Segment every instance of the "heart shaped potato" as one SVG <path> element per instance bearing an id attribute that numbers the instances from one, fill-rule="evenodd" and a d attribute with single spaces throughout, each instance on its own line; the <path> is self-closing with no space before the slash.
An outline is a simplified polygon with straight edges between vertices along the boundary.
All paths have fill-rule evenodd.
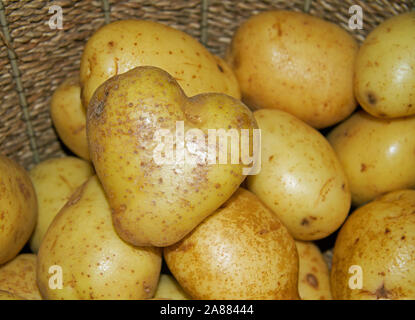
<path id="1" fill-rule="evenodd" d="M 223 94 L 201 94 L 188 99 L 176 81 L 167 72 L 155 67 L 138 67 L 130 71 L 110 79 L 97 89 L 89 105 L 87 115 L 87 133 L 92 161 L 109 200 L 113 213 L 113 220 L 116 230 L 124 240 L 135 245 L 168 246 L 180 240 L 231 196 L 243 181 L 245 166 L 242 161 L 231 163 L 231 147 L 225 149 L 228 161 L 219 165 L 220 159 L 213 164 L 207 161 L 207 149 L 211 149 L 210 141 L 206 137 L 211 129 L 234 130 L 237 139 L 242 141 L 242 128 L 251 136 L 257 126 L 251 111 L 240 101 Z M 175 159 L 168 164 L 162 164 L 154 157 L 162 143 L 156 138 L 162 130 L 166 130 L 174 136 L 176 143 L 170 145 L 175 151 Z M 188 133 L 197 131 L 203 134 L 196 139 Z M 195 156 L 195 162 L 187 161 L 190 155 Z M 175 129 L 183 125 L 183 132 Z M 180 160 L 180 154 L 184 154 L 184 158 Z M 165 137 L 166 146 L 169 138 Z M 187 141 L 181 143 L 180 138 Z M 240 161 L 239 151 L 237 156 Z"/>

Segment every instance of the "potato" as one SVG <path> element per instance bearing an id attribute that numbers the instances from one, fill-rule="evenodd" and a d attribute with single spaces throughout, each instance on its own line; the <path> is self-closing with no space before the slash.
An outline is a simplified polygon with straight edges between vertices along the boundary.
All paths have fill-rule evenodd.
<path id="1" fill-rule="evenodd" d="M 243 171 L 249 167 L 240 161 L 232 163 L 231 159 L 232 153 L 231 148 L 222 148 L 227 159 L 220 165 L 214 156 L 212 165 L 208 161 L 210 150 L 218 146 L 208 141 L 209 130 L 233 130 L 239 143 L 244 128 L 250 135 L 257 126 L 251 111 L 238 100 L 223 94 L 201 94 L 190 98 L 186 97 L 178 84 L 167 72 L 155 67 L 138 67 L 123 74 L 111 78 L 98 88 L 89 106 L 87 118 L 87 134 L 92 160 L 98 176 L 102 183 L 112 209 L 114 225 L 121 238 L 132 244 L 141 246 L 152 245 L 161 247 L 170 245 L 180 240 L 233 194 L 245 178 Z M 170 138 L 163 136 L 162 131 L 170 132 Z M 182 143 L 183 153 L 177 151 Z M 201 136 L 191 135 L 197 131 Z M 242 148 L 254 145 L 243 144 Z M 215 156 L 220 156 L 221 150 Z M 180 160 L 180 153 L 184 156 Z"/>
<path id="2" fill-rule="evenodd" d="M 44 237 L 38 255 L 37 276 L 39 288 L 44 298 L 49 299 L 144 299 L 152 297 L 157 285 L 161 267 L 161 249 L 149 247 L 144 248 L 134 247 L 121 240 L 115 231 L 111 219 L 111 212 L 106 198 L 98 179 L 95 175 L 77 190 L 55 218 Z M 56 288 L 60 283 L 62 279 L 62 289 Z"/>
<path id="3" fill-rule="evenodd" d="M 0 290 L 6 291 L 17 296 L 30 300 L 41 300 L 42 298 L 36 282 L 36 254 L 20 254 L 6 264 L 0 267 Z"/>
<path id="4" fill-rule="evenodd" d="M 267 108 L 283 110 L 292 114 L 314 127 L 321 128 L 330 126 L 344 119 L 352 113 L 356 106 L 353 90 L 353 69 L 358 47 L 357 43 L 345 30 L 334 24 L 304 13 L 281 11 L 267 11 L 254 16 L 241 25 L 234 35 L 226 60 L 234 71 L 240 85 L 243 101 L 253 108 Z"/>
<path id="5" fill-rule="evenodd" d="M 330 287 L 330 277 L 328 267 L 318 247 L 311 242 L 295 241 L 299 259 L 299 283 L 298 281 L 300 299 L 305 300 L 331 300 L 332 298 Z"/>
<path id="6" fill-rule="evenodd" d="M 253 112 L 261 132 L 261 171 L 256 175 L 249 176 L 247 180 L 247 188 L 256 194 L 281 220 L 296 240 L 312 240 L 324 238 L 334 232 L 344 221 L 350 208 L 351 198 L 347 178 L 341 165 L 330 145 L 320 133 L 295 117 L 283 111 L 266 109 Z"/>
<path id="7" fill-rule="evenodd" d="M 356 60 L 355 71 L 355 79 L 354 84 L 356 97 L 362 107 L 373 116 L 385 118 L 391 118 L 407 116 L 415 114 L 415 42 L 414 34 L 415 26 L 415 12 L 410 12 L 397 15 L 383 22 L 368 35 L 360 49 Z"/>
<path id="8" fill-rule="evenodd" d="M 50 109 L 51 118 L 58 134 L 61 139 L 68 148 L 78 156 L 86 160 L 89 160 L 89 151 L 86 136 L 86 112 L 82 105 L 80 93 L 80 86 L 78 77 L 71 77 L 64 81 L 55 91 L 52 97 Z"/>
<path id="9" fill-rule="evenodd" d="M 165 274 L 161 274 L 157 288 L 153 299 L 162 300 L 166 299 L 169 300 L 191 300 L 191 297 L 182 289 L 178 283 L 172 276 Z"/>
<path id="10" fill-rule="evenodd" d="M 217 92 L 228 94 L 236 98 L 240 98 L 239 86 L 232 71 L 225 62 L 209 53 L 198 41 L 185 33 L 159 23 L 140 20 L 125 20 L 111 23 L 97 30 L 88 41 L 82 54 L 80 77 L 82 89 L 82 96 L 83 106 L 87 106 L 95 90 L 105 81 L 111 77 L 125 72 L 139 66 L 155 66 L 163 69 L 170 73 L 179 83 L 187 95 L 192 96 L 200 93 Z"/>
<path id="11" fill-rule="evenodd" d="M 336 152 L 344 168 L 349 180 L 353 203 L 357 206 L 364 204 L 378 196 L 391 191 L 415 187 L 415 117 L 390 120 L 377 119 L 360 110 L 329 133 L 328 139 Z"/>
<path id="12" fill-rule="evenodd" d="M 268 300 L 283 299 L 298 299 L 298 256 L 294 241 L 284 226 L 274 214 L 264 206 L 256 196 L 247 190 L 240 188 L 226 203 L 213 214 L 206 219 L 185 238 L 172 246 L 164 248 L 164 256 L 170 270 L 185 291 L 189 293 L 194 299 L 223 300 L 234 299 L 247 300 L 264 299 Z"/>
<path id="13" fill-rule="evenodd" d="M 38 164 L 31 169 L 29 173 L 37 195 L 38 203 L 38 217 L 36 226 L 30 240 L 30 246 L 32 251 L 36 253 L 39 249 L 42 239 L 54 217 L 56 216 L 60 209 L 64 206 L 75 190 L 95 173 L 89 162 L 73 157 L 64 157 L 46 160 Z"/>
<path id="14" fill-rule="evenodd" d="M 35 191 L 29 176 L 25 169 L 12 160 L 0 154 L 0 265 L 5 263 L 14 258 L 21 250 L 29 238 L 35 226 L 37 215 L 37 201 Z"/>
<path id="15" fill-rule="evenodd" d="M 400 190 L 388 194 L 373 201 L 357 209 L 348 219 L 341 229 L 336 240 L 333 256 L 331 278 L 332 292 L 334 299 L 406 299 L 415 300 L 415 190 Z"/>
<path id="16" fill-rule="evenodd" d="M 0 301 L 3 300 L 27 300 L 23 298 L 6 291 L 0 290 Z"/>

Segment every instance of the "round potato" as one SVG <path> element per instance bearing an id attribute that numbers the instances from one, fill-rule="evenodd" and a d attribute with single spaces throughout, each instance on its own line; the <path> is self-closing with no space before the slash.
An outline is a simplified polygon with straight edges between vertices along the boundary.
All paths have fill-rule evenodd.
<path id="1" fill-rule="evenodd" d="M 415 190 L 400 190 L 388 194 L 357 209 L 348 219 L 341 229 L 336 240 L 333 256 L 331 278 L 332 292 L 334 299 L 415 299 Z"/>
<path id="2" fill-rule="evenodd" d="M 184 290 L 196 299 L 220 300 L 235 299 L 247 300 L 264 299 L 268 300 L 285 299 L 298 299 L 298 256 L 294 241 L 284 226 L 274 214 L 264 206 L 256 196 L 247 190 L 240 188 L 223 206 L 205 220 L 180 242 L 164 249 L 164 256 L 169 268 Z"/>
<path id="3" fill-rule="evenodd" d="M 328 139 L 336 152 L 346 172 L 350 186 L 353 203 L 357 206 L 364 204 L 378 196 L 391 191 L 415 187 L 415 117 L 410 117 L 391 120 L 382 120 L 369 115 L 360 110 L 329 133 Z"/>
<path id="4" fill-rule="evenodd" d="M 356 97 L 362 107 L 369 113 L 376 117 L 389 118 L 393 118 L 407 116 L 415 114 L 415 42 L 414 34 L 415 26 L 415 12 L 409 12 L 404 14 L 394 16 L 382 23 L 369 34 L 363 43 L 357 56 L 355 68 L 355 80 L 354 84 Z"/>
<path id="5" fill-rule="evenodd" d="M 311 242 L 296 241 L 296 245 L 299 258 L 299 295 L 302 300 L 331 300 L 332 298 L 330 287 L 330 277 L 328 267 L 319 248 Z"/>
<path id="6" fill-rule="evenodd" d="M 72 300 L 97 299 L 144 299 L 153 297 L 157 285 L 161 267 L 161 250 L 153 247 L 140 248 L 131 246 L 119 238 L 112 224 L 110 207 L 98 179 L 95 175 L 77 190 L 52 222 L 42 242 L 38 255 L 37 276 L 39 288 L 44 298 L 49 299 L 68 299 Z"/>
<path id="7" fill-rule="evenodd" d="M 66 80 L 56 89 L 52 97 L 50 109 L 51 118 L 58 134 L 61 139 L 68 148 L 78 156 L 86 160 L 89 160 L 89 153 L 88 144 L 86 136 L 86 112 L 82 105 L 80 86 L 78 77 L 73 77 Z"/>
<path id="8" fill-rule="evenodd" d="M 226 59 L 232 67 L 239 82 L 244 102 L 254 108 L 267 108 L 284 110 L 294 115 L 314 127 L 319 128 L 327 127 L 344 119 L 352 113 L 356 106 L 353 90 L 353 70 L 358 47 L 357 43 L 345 30 L 334 24 L 304 13 L 281 11 L 269 11 L 253 16 L 239 27 L 234 36 Z"/>
<path id="9" fill-rule="evenodd" d="M 125 20 L 111 23 L 97 30 L 87 43 L 82 56 L 80 76 L 82 91 L 82 99 L 84 107 L 88 106 L 94 92 L 102 83 L 111 77 L 125 72 L 139 66 L 154 66 L 163 69 L 172 75 L 179 83 L 189 97 L 200 93 L 215 92 L 224 93 L 236 98 L 240 98 L 238 82 L 229 66 L 222 60 L 214 56 L 195 39 L 183 32 L 156 22 L 137 20 Z"/>
<path id="10" fill-rule="evenodd" d="M 171 275 L 161 274 L 157 288 L 153 299 L 162 300 L 166 299 L 169 300 L 191 300 L 191 297 L 181 288 L 179 284 Z"/>
<path id="11" fill-rule="evenodd" d="M 41 300 L 42 298 L 36 282 L 36 254 L 20 254 L 6 264 L 0 267 L 0 290 L 6 291 L 20 297 L 30 300 Z"/>
<path id="12" fill-rule="evenodd" d="M 248 176 L 247 183 L 248 189 L 255 193 L 281 220 L 296 240 L 314 240 L 323 238 L 329 235 L 339 228 L 347 216 L 351 203 L 351 197 L 345 173 L 331 146 L 319 132 L 293 116 L 283 111 L 277 110 L 264 109 L 253 112 L 261 132 L 261 171 L 256 175 Z"/>
<path id="13" fill-rule="evenodd" d="M 6 291 L 0 290 L 0 300 L 27 300 L 23 298 L 11 293 Z"/>
<path id="14" fill-rule="evenodd" d="M 50 159 L 42 162 L 33 167 L 29 173 L 37 195 L 38 203 L 38 217 L 36 226 L 30 240 L 30 247 L 33 252 L 38 252 L 42 239 L 54 217 L 56 216 L 60 209 L 64 206 L 75 190 L 94 174 L 94 170 L 89 162 L 73 157 L 64 157 L 62 158 Z"/>
<path id="15" fill-rule="evenodd" d="M 35 226 L 37 215 L 37 201 L 35 191 L 29 176 L 25 169 L 12 160 L 0 154 L 0 265 L 14 258 L 21 250 L 29 238 Z"/>

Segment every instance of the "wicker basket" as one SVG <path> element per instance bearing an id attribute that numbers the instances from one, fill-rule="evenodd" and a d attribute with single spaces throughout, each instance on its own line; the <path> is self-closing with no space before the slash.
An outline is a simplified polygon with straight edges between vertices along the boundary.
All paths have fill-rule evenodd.
<path id="1" fill-rule="evenodd" d="M 65 155 L 68 151 L 59 140 L 53 128 L 49 114 L 49 104 L 53 91 L 65 78 L 78 72 L 81 54 L 86 41 L 98 27 L 111 21 L 130 18 L 148 19 L 161 22 L 186 32 L 198 39 L 213 53 L 223 55 L 235 30 L 242 22 L 255 13 L 272 9 L 285 9 L 297 11 L 309 11 L 311 14 L 339 24 L 361 41 L 367 33 L 387 17 L 411 10 L 415 1 L 409 0 L 390 1 L 382 0 L 370 1 L 348 0 L 297 0 L 293 1 L 269 0 L 139 0 L 132 1 L 116 0 L 88 0 L 78 1 L 64 0 L 54 1 L 0 0 L 1 45 L 0 52 L 0 94 L 1 98 L 0 113 L 0 153 L 12 158 L 28 168 L 42 159 Z M 363 29 L 349 30 L 348 25 L 349 15 L 349 7 L 356 4 L 363 8 L 364 18 Z M 51 16 L 48 9 L 53 3 L 63 8 L 63 29 L 50 29 L 48 22 Z"/>

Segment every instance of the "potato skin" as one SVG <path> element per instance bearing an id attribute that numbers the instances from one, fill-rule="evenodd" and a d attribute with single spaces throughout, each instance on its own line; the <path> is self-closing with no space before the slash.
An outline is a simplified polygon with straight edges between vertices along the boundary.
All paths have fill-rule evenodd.
<path id="1" fill-rule="evenodd" d="M 314 240 L 323 238 L 334 232 L 344 221 L 350 208 L 351 198 L 347 179 L 343 169 L 332 147 L 319 132 L 293 116 L 283 111 L 277 110 L 264 109 L 253 112 L 261 132 L 261 170 L 258 175 L 247 176 L 247 188 L 257 195 L 281 220 L 296 240 Z"/>
<path id="2" fill-rule="evenodd" d="M 78 77 L 73 77 L 65 80 L 55 91 L 51 100 L 50 112 L 52 121 L 60 138 L 68 148 L 78 156 L 86 160 L 90 160 L 88 145 L 86 135 L 86 112 L 82 105 L 81 98 L 81 91 Z"/>
<path id="3" fill-rule="evenodd" d="M 161 250 L 151 247 L 141 248 L 131 246 L 120 239 L 112 226 L 111 213 L 106 197 L 97 177 L 93 176 L 77 190 L 52 222 L 42 242 L 38 255 L 37 276 L 39 288 L 44 298 L 49 299 L 70 299 L 81 300 L 98 299 L 102 300 L 109 299 L 144 299 L 152 297 L 156 288 L 161 268 Z M 54 265 L 59 265 L 62 269 L 63 288 L 54 290 L 49 287 L 49 279 L 53 276 L 49 272 L 49 268 Z"/>
<path id="4" fill-rule="evenodd" d="M 64 157 L 46 160 L 38 164 L 31 169 L 29 173 L 37 195 L 38 203 L 38 219 L 33 233 L 30 240 L 30 247 L 32 251 L 36 253 L 39 249 L 42 239 L 54 217 L 58 214 L 59 210 L 63 207 L 72 195 L 74 191 L 86 181 L 90 177 L 94 174 L 94 170 L 89 162 L 73 157 Z"/>
<path id="5" fill-rule="evenodd" d="M 29 238 L 35 226 L 37 215 L 37 201 L 35 191 L 29 176 L 25 169 L 15 162 L 2 155 L 0 155 L 0 253 L 0 265 L 5 263 L 14 258 L 21 250 Z"/>
<path id="6" fill-rule="evenodd" d="M 331 300 L 332 296 L 330 288 L 330 277 L 328 267 L 319 248 L 313 242 L 295 241 L 299 258 L 299 295 L 302 300 Z"/>
<path id="7" fill-rule="evenodd" d="M 316 128 L 323 128 L 334 124 L 344 119 L 352 113 L 356 106 L 353 90 L 353 69 L 358 47 L 357 43 L 345 30 L 334 24 L 304 13 L 281 11 L 268 11 L 254 16 L 241 25 L 234 35 L 226 60 L 234 71 L 240 85 L 243 101 L 253 108 L 267 108 L 283 110 L 292 114 Z"/>
<path id="8" fill-rule="evenodd" d="M 332 291 L 334 299 L 410 299 L 415 300 L 415 190 L 402 190 L 392 192 L 365 205 L 353 212 L 341 229 L 336 240 L 333 256 L 331 279 Z M 349 268 L 354 265 L 361 266 L 363 281 L 363 289 L 350 289 L 349 281 L 353 274 L 349 272 Z"/>
<path id="9" fill-rule="evenodd" d="M 191 300 L 191 297 L 181 288 L 179 284 L 172 276 L 165 274 L 161 274 L 160 276 L 158 285 L 153 299 L 158 300 Z"/>
<path id="10" fill-rule="evenodd" d="M 255 195 L 241 187 L 222 207 L 206 219 L 185 238 L 172 246 L 164 248 L 164 257 L 170 270 L 183 288 L 187 292 L 195 299 L 206 299 L 210 300 L 233 299 L 251 300 L 260 299 L 274 300 L 279 299 L 283 300 L 298 299 L 298 256 L 294 241 L 284 226 L 275 215 L 264 206 Z"/>
<path id="11" fill-rule="evenodd" d="M 251 111 L 240 101 L 223 94 L 201 94 L 190 98 L 186 97 L 178 84 L 167 72 L 155 67 L 138 67 L 121 75 L 113 77 L 97 89 L 88 109 L 87 132 L 92 161 L 106 193 L 113 212 L 113 221 L 118 234 L 126 241 L 134 245 L 142 246 L 151 245 L 161 247 L 171 245 L 180 240 L 233 194 L 245 178 L 243 174 L 245 166 L 243 163 L 210 164 L 206 162 L 195 164 L 180 161 L 165 165 L 158 165 L 154 158 L 154 152 L 158 144 L 154 137 L 160 129 L 169 130 L 171 134 L 176 135 L 176 121 L 183 121 L 184 131 L 197 128 L 207 135 L 209 129 L 232 129 L 237 131 L 240 138 L 241 129 L 253 130 L 257 126 Z M 195 148 L 203 155 L 207 155 L 202 143 L 197 143 Z M 202 141 L 206 147 L 206 138 Z M 185 144 L 186 154 L 189 148 Z"/>
<path id="12" fill-rule="evenodd" d="M 14 294 L 6 291 L 0 290 L 0 301 L 5 300 L 27 300 Z"/>
<path id="13" fill-rule="evenodd" d="M 0 266 L 0 290 L 6 291 L 17 296 L 30 300 L 41 300 L 42 298 L 36 282 L 36 264 L 37 258 L 35 254 L 21 254 L 4 265 Z"/>
<path id="14" fill-rule="evenodd" d="M 369 113 L 374 116 L 382 118 L 392 118 L 415 115 L 415 57 L 413 53 L 415 52 L 415 40 L 414 36 L 415 24 L 415 12 L 407 12 L 388 19 L 375 28 L 366 38 L 358 52 L 355 68 L 355 79 L 354 84 L 356 97 L 362 107 Z"/>
<path id="15" fill-rule="evenodd" d="M 88 106 L 94 92 L 103 82 L 115 75 L 120 74 L 139 66 L 155 66 L 165 70 L 175 77 L 187 95 L 192 96 L 200 93 L 213 92 L 224 93 L 239 99 L 240 95 L 238 83 L 231 69 L 224 61 L 208 52 L 198 41 L 185 33 L 156 22 L 137 20 L 125 20 L 113 22 L 98 29 L 88 41 L 82 54 L 80 77 L 82 89 L 82 99 L 84 107 Z"/>
<path id="16" fill-rule="evenodd" d="M 327 137 L 336 152 L 339 159 L 343 166 L 349 181 L 353 204 L 359 206 L 385 193 L 396 190 L 415 187 L 415 117 L 410 117 L 391 120 L 382 120 L 369 115 L 363 111 L 359 111 L 331 131 Z"/>

